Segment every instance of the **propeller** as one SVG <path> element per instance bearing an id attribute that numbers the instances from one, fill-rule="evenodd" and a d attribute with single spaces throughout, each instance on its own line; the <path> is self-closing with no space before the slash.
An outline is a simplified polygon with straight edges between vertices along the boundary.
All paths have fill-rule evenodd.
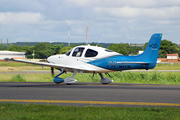
<path id="1" fill-rule="evenodd" d="M 54 69 L 55 68 L 51 67 L 51 73 L 54 78 Z"/>

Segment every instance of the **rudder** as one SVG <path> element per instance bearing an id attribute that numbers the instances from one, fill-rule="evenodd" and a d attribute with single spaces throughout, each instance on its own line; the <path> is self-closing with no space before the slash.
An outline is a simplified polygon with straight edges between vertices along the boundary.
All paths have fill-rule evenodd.
<path id="1" fill-rule="evenodd" d="M 148 67 L 153 68 L 153 66 L 155 67 L 159 54 L 159 51 L 161 42 L 162 34 L 160 33 L 155 33 L 157 34 L 153 34 L 150 39 L 144 51 L 140 56 L 142 57 L 140 58 L 144 60 L 143 61 L 150 63 L 150 66 Z"/>

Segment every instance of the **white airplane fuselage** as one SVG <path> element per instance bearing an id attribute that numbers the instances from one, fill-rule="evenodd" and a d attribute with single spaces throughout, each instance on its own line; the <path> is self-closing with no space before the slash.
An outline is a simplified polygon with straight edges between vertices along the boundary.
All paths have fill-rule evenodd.
<path id="1" fill-rule="evenodd" d="M 122 55 L 118 53 L 111 51 L 107 49 L 99 47 L 86 45 L 87 46 L 78 46 L 70 50 L 70 54 L 69 55 L 65 54 L 55 55 L 48 58 L 47 61 L 50 63 L 63 65 L 64 70 L 68 72 L 73 72 L 74 69 L 70 69 L 73 68 L 77 68 L 83 70 L 83 73 L 90 73 L 97 72 L 104 73 L 109 72 L 114 70 L 110 70 L 99 67 L 88 63 L 88 62 L 100 59 L 107 57 L 119 55 Z M 97 55 L 93 57 L 86 57 L 87 51 L 88 50 L 92 50 L 97 52 Z M 80 57 L 75 56 L 75 55 L 73 56 L 75 50 L 79 48 L 84 48 L 82 53 Z"/>

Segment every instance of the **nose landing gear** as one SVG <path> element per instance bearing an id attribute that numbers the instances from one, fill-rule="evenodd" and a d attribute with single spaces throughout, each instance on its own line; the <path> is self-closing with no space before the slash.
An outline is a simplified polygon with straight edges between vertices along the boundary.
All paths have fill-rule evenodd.
<path id="1" fill-rule="evenodd" d="M 59 77 L 57 77 L 64 73 L 64 71 L 62 71 L 62 72 L 54 77 L 53 81 L 57 84 L 64 82 L 64 79 Z"/>

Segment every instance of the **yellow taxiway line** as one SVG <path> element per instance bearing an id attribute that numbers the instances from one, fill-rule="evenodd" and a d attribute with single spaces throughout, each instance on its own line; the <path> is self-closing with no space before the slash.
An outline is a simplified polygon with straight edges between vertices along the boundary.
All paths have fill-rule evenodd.
<path id="1" fill-rule="evenodd" d="M 71 103 L 86 104 L 104 104 L 119 105 L 139 105 L 154 106 L 180 106 L 180 103 L 156 103 L 140 102 L 118 102 L 102 101 L 83 101 L 67 100 L 29 100 L 25 99 L 27 100 L 23 99 L 0 99 L 0 102 L 23 102 L 38 103 Z"/>

